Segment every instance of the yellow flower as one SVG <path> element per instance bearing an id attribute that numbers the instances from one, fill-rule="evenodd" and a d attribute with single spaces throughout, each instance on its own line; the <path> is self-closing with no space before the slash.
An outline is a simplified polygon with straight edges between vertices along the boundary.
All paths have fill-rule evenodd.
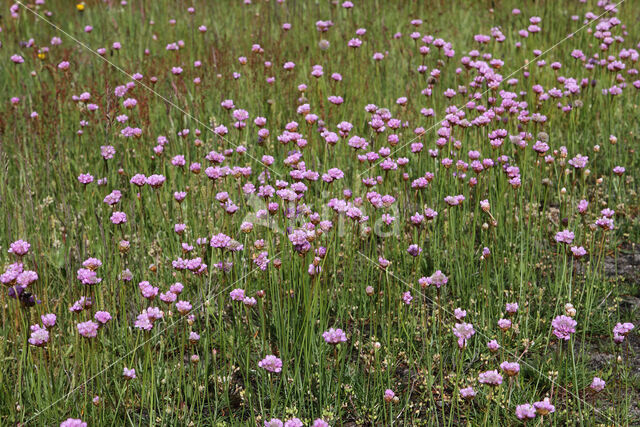
<path id="1" fill-rule="evenodd" d="M 84 11 L 85 7 L 85 4 L 83 3 L 80 3 L 76 4 L 76 9 L 81 12 Z"/>
<path id="2" fill-rule="evenodd" d="M 46 53 L 42 52 L 39 52 L 37 55 L 37 56 L 40 60 L 44 60 L 46 57 Z"/>

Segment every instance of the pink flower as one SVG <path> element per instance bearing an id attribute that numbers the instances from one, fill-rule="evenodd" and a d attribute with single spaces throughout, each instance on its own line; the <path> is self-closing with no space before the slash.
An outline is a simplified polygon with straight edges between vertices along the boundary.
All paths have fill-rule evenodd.
<path id="1" fill-rule="evenodd" d="M 123 212 L 116 211 L 111 215 L 110 219 L 113 224 L 118 225 L 123 224 L 127 222 L 127 215 Z"/>
<path id="2" fill-rule="evenodd" d="M 472 387 L 468 387 L 460 389 L 460 396 L 464 399 L 471 399 L 476 396 L 476 392 L 475 391 Z"/>
<path id="3" fill-rule="evenodd" d="M 439 288 L 444 285 L 448 283 L 448 277 L 445 275 L 439 270 L 435 272 L 429 277 L 426 279 L 428 285 L 433 285 Z"/>
<path id="4" fill-rule="evenodd" d="M 28 242 L 21 239 L 11 243 L 8 252 L 15 255 L 19 257 L 21 257 L 27 254 L 31 246 Z"/>
<path id="5" fill-rule="evenodd" d="M 191 310 L 192 306 L 188 301 L 184 301 L 182 300 L 177 303 L 176 304 L 176 308 L 180 314 L 184 315 L 188 314 Z"/>
<path id="6" fill-rule="evenodd" d="M 454 311 L 454 316 L 457 320 L 461 320 L 465 318 L 467 314 L 466 310 L 464 310 L 460 308 L 456 308 Z"/>
<path id="7" fill-rule="evenodd" d="M 480 374 L 479 373 L 478 380 L 480 383 L 489 385 L 493 386 L 497 386 L 502 384 L 503 378 L 496 370 L 490 370 L 492 371 L 487 371 Z"/>
<path id="8" fill-rule="evenodd" d="M 333 345 L 336 345 L 343 342 L 346 342 L 347 340 L 346 334 L 340 329 L 329 328 L 331 329 L 325 331 L 322 335 L 326 343 Z"/>
<path id="9" fill-rule="evenodd" d="M 137 378 L 136 375 L 135 369 L 133 368 L 130 369 L 126 367 L 124 367 L 123 370 L 123 377 L 127 380 L 129 380 Z"/>
<path id="10" fill-rule="evenodd" d="M 166 180 L 166 179 L 163 175 L 159 175 L 155 174 L 150 176 L 146 179 L 146 183 L 150 186 L 154 188 L 159 188 L 163 185 Z"/>
<path id="11" fill-rule="evenodd" d="M 160 294 L 159 297 L 162 302 L 169 304 L 173 303 L 177 299 L 177 295 L 170 291 L 169 292 L 163 293 Z"/>
<path id="12" fill-rule="evenodd" d="M 144 186 L 147 182 L 147 178 L 142 174 L 136 174 L 131 178 L 130 183 L 131 183 L 139 187 L 140 187 Z"/>
<path id="13" fill-rule="evenodd" d="M 475 330 L 472 324 L 463 322 L 461 323 L 456 323 L 454 327 L 453 326 L 453 331 L 454 335 L 458 338 L 458 344 L 461 349 L 465 348 L 467 340 L 471 338 L 475 334 Z"/>
<path id="14" fill-rule="evenodd" d="M 245 291 L 242 289 L 238 288 L 231 291 L 230 294 L 231 299 L 235 301 L 243 301 L 245 297 Z"/>
<path id="15" fill-rule="evenodd" d="M 537 414 L 544 416 L 549 414 L 555 412 L 555 407 L 550 402 L 549 398 L 545 398 L 543 401 L 535 402 L 533 405 L 536 410 Z"/>
<path id="16" fill-rule="evenodd" d="M 506 331 L 511 328 L 512 324 L 511 320 L 507 319 L 499 319 L 497 323 L 498 323 L 498 327 L 503 331 Z"/>
<path id="17" fill-rule="evenodd" d="M 82 268 L 77 270 L 77 279 L 83 284 L 88 285 L 92 285 L 100 283 L 102 279 L 98 277 L 96 272 L 90 269 L 86 268 Z"/>
<path id="18" fill-rule="evenodd" d="M 389 403 L 393 401 L 396 396 L 392 389 L 386 389 L 383 396 L 384 401 Z"/>
<path id="19" fill-rule="evenodd" d="M 51 328 L 56 325 L 56 320 L 57 318 L 55 314 L 51 313 L 48 314 L 42 315 L 41 314 L 41 319 L 43 324 L 47 329 Z"/>
<path id="20" fill-rule="evenodd" d="M 579 154 L 577 156 L 572 159 L 568 161 L 568 164 L 572 166 L 576 169 L 580 169 L 586 167 L 587 163 L 589 159 L 587 156 L 583 156 Z"/>
<path id="21" fill-rule="evenodd" d="M 98 327 L 99 327 L 98 323 L 91 321 L 81 323 L 77 324 L 77 328 L 80 335 L 86 338 L 95 338 L 97 335 Z"/>
<path id="22" fill-rule="evenodd" d="M 112 319 L 112 317 L 109 312 L 103 311 L 99 311 L 95 313 L 94 318 L 96 320 L 101 324 L 103 325 L 105 324 Z"/>
<path id="23" fill-rule="evenodd" d="M 505 361 L 500 364 L 500 368 L 509 376 L 514 376 L 518 374 L 520 370 L 520 366 L 519 363 L 515 362 L 509 362 Z"/>
<path id="24" fill-rule="evenodd" d="M 625 338 L 635 327 L 632 323 L 626 322 L 628 323 L 617 323 L 613 330 L 615 344 L 616 343 L 618 344 L 623 342 Z"/>
<path id="25" fill-rule="evenodd" d="M 402 298 L 403 302 L 407 305 L 410 305 L 413 298 L 410 292 L 408 291 L 407 291 L 402 294 Z"/>
<path id="26" fill-rule="evenodd" d="M 87 427 L 88 425 L 85 421 L 84 423 L 81 419 L 77 419 L 69 418 L 67 420 L 63 421 L 60 425 L 60 427 Z"/>
<path id="27" fill-rule="evenodd" d="M 589 387 L 593 390 L 597 392 L 598 392 L 602 391 L 605 387 L 606 383 L 601 379 L 597 377 L 594 377 Z"/>
<path id="28" fill-rule="evenodd" d="M 560 339 L 569 340 L 571 336 L 576 330 L 577 322 L 570 317 L 564 315 L 560 315 L 555 318 L 552 322 L 553 331 L 554 335 Z"/>
<path id="29" fill-rule="evenodd" d="M 531 404 L 525 403 L 527 404 L 518 405 L 516 408 L 515 412 L 518 419 L 523 420 L 531 419 L 535 418 L 536 414 L 536 412 L 534 408 Z"/>
<path id="30" fill-rule="evenodd" d="M 92 175 L 88 174 L 80 174 L 78 177 L 78 181 L 81 183 L 86 185 L 94 181 L 94 177 Z"/>
<path id="31" fill-rule="evenodd" d="M 280 373 L 282 369 L 282 360 L 277 357 L 273 355 L 268 355 L 258 363 L 259 367 L 273 373 Z"/>
<path id="32" fill-rule="evenodd" d="M 34 325 L 30 326 L 31 332 L 30 338 L 28 340 L 29 344 L 39 347 L 44 346 L 49 340 L 49 332 L 44 328 L 40 327 L 40 325 Z"/>
<path id="33" fill-rule="evenodd" d="M 571 244 L 575 236 L 574 233 L 569 230 L 565 230 L 558 232 L 555 236 L 555 240 L 559 243 Z"/>

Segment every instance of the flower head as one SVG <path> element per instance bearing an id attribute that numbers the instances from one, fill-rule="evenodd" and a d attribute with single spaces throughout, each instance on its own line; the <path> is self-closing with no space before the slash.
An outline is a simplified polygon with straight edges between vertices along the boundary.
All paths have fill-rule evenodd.
<path id="1" fill-rule="evenodd" d="M 29 344 L 40 347 L 45 345 L 49 340 L 49 331 L 46 329 L 39 326 L 41 325 L 32 325 L 30 329 L 31 329 L 31 334 L 28 340 Z"/>
<path id="2" fill-rule="evenodd" d="M 484 372 L 480 373 L 478 377 L 478 381 L 483 384 L 494 386 L 498 386 L 498 385 L 502 384 L 503 379 L 502 375 L 499 374 L 497 370 L 491 370 Z"/>
<path id="3" fill-rule="evenodd" d="M 258 363 L 259 367 L 273 373 L 280 373 L 282 369 L 282 360 L 277 357 L 273 355 L 268 355 Z"/>
<path id="4" fill-rule="evenodd" d="M 461 323 L 456 323 L 453 329 L 453 333 L 458 339 L 458 344 L 460 348 L 466 347 L 466 341 L 472 337 L 475 333 L 475 330 L 472 324 L 463 322 Z"/>
<path id="5" fill-rule="evenodd" d="M 576 330 L 577 322 L 570 317 L 564 315 L 560 315 L 555 318 L 552 322 L 553 331 L 554 335 L 560 339 L 569 340 L 571 336 Z"/>
<path id="6" fill-rule="evenodd" d="M 597 392 L 598 392 L 602 391 L 605 387 L 606 383 L 601 379 L 597 377 L 594 377 L 589 387 L 593 390 Z"/>
<path id="7" fill-rule="evenodd" d="M 123 370 L 123 377 L 127 380 L 129 380 L 137 378 L 136 375 L 135 369 L 133 368 L 130 369 L 126 367 L 124 367 Z"/>
<path id="8" fill-rule="evenodd" d="M 28 242 L 21 239 L 11 243 L 8 252 L 15 255 L 19 257 L 21 257 L 27 254 L 31 246 Z"/>
<path id="9" fill-rule="evenodd" d="M 538 414 L 542 416 L 555 412 L 555 407 L 550 402 L 549 398 L 544 398 L 544 400 L 536 402 L 533 405 L 536 410 L 537 414 Z"/>
<path id="10" fill-rule="evenodd" d="M 60 427 L 87 427 L 88 424 L 80 419 L 78 419 L 68 418 L 67 420 L 63 421 L 60 425 Z"/>
<path id="11" fill-rule="evenodd" d="M 342 329 L 338 329 L 330 328 L 329 330 L 325 331 L 322 335 L 326 343 L 334 345 L 347 341 L 346 335 Z"/>
<path id="12" fill-rule="evenodd" d="M 460 396 L 464 399 L 471 399 L 476 396 L 476 392 L 473 388 L 473 387 L 470 386 L 465 388 L 460 389 Z"/>
<path id="13" fill-rule="evenodd" d="M 448 283 L 448 277 L 445 275 L 439 270 L 437 270 L 437 271 L 427 278 L 427 284 L 430 285 L 434 285 L 438 288 Z"/>
<path id="14" fill-rule="evenodd" d="M 86 338 L 94 338 L 97 336 L 97 332 L 99 327 L 98 323 L 92 321 L 88 321 L 77 324 L 77 328 L 80 335 Z"/>
<path id="15" fill-rule="evenodd" d="M 500 368 L 509 376 L 515 376 L 519 373 L 520 369 L 520 367 L 519 363 L 515 362 L 509 362 L 505 361 L 500 364 Z"/>
<path id="16" fill-rule="evenodd" d="M 515 412 L 518 419 L 523 420 L 531 419 L 535 418 L 536 414 L 536 410 L 535 409 L 531 404 L 527 403 L 525 403 L 517 406 Z"/>

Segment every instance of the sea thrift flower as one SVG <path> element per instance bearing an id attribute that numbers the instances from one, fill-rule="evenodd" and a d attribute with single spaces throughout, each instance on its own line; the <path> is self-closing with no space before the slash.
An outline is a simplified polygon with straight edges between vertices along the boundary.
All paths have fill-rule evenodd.
<path id="1" fill-rule="evenodd" d="M 589 203 L 588 201 L 583 199 L 578 204 L 578 210 L 580 214 L 585 214 L 587 210 Z"/>
<path id="2" fill-rule="evenodd" d="M 615 166 L 613 169 L 613 173 L 618 176 L 622 176 L 625 172 L 626 170 L 624 167 L 620 166 Z"/>
<path id="3" fill-rule="evenodd" d="M 94 318 L 96 320 L 101 324 L 103 325 L 107 323 L 108 321 L 112 319 L 112 317 L 109 312 L 103 311 L 99 311 L 95 313 Z"/>
<path id="4" fill-rule="evenodd" d="M 458 344 L 461 349 L 466 348 L 466 341 L 472 337 L 475 333 L 475 330 L 472 324 L 463 322 L 461 323 L 456 323 L 453 329 L 453 333 L 458 339 Z"/>
<path id="5" fill-rule="evenodd" d="M 154 287 L 147 281 L 143 281 L 139 283 L 139 288 L 143 297 L 148 299 L 151 300 L 155 298 L 155 297 L 158 293 L 159 289 L 158 287 Z"/>
<path id="6" fill-rule="evenodd" d="M 77 324 L 77 328 L 80 335 L 86 338 L 95 338 L 97 335 L 98 327 L 99 327 L 98 323 L 91 321 L 81 323 Z"/>
<path id="7" fill-rule="evenodd" d="M 478 379 L 479 383 L 495 386 L 502 384 L 503 378 L 496 370 L 490 370 L 479 374 Z"/>
<path id="8" fill-rule="evenodd" d="M 569 317 L 564 315 L 560 315 L 555 318 L 552 322 L 553 332 L 559 339 L 570 340 L 571 334 L 575 333 L 576 329 L 577 322 L 573 319 Z"/>
<path id="9" fill-rule="evenodd" d="M 20 239 L 11 243 L 8 252 L 15 255 L 19 257 L 21 257 L 27 254 L 31 246 L 28 242 L 25 241 Z"/>
<path id="10" fill-rule="evenodd" d="M 200 335 L 195 332 L 191 331 L 189 336 L 189 340 L 191 344 L 193 344 L 197 343 L 200 339 Z"/>
<path id="11" fill-rule="evenodd" d="M 160 300 L 165 303 L 170 304 L 176 301 L 177 297 L 177 295 L 170 291 L 165 293 L 161 293 L 159 296 Z"/>
<path id="12" fill-rule="evenodd" d="M 44 328 L 40 327 L 40 325 L 34 325 L 30 326 L 31 332 L 30 338 L 28 340 L 29 344 L 36 346 L 44 346 L 49 340 L 49 332 Z"/>
<path id="13" fill-rule="evenodd" d="M 98 277 L 96 272 L 90 269 L 86 268 L 82 268 L 77 271 L 77 279 L 81 281 L 82 284 L 88 285 L 92 285 L 100 283 L 102 279 Z"/>
<path id="14" fill-rule="evenodd" d="M 407 305 L 410 305 L 413 298 L 410 292 L 409 291 L 402 293 L 402 298 L 403 302 Z"/>
<path id="15" fill-rule="evenodd" d="M 126 367 L 124 367 L 123 370 L 123 378 L 124 376 L 125 380 L 129 380 L 137 378 L 136 375 L 135 369 L 133 368 L 130 369 Z"/>
<path id="16" fill-rule="evenodd" d="M 182 301 L 182 300 L 177 303 L 176 304 L 176 308 L 180 314 L 184 315 L 188 314 L 191 310 L 192 309 L 192 305 L 187 301 Z"/>
<path id="17" fill-rule="evenodd" d="M 176 282 L 170 286 L 170 292 L 171 292 L 177 295 L 181 293 L 182 292 L 184 287 L 183 287 L 182 283 L 178 282 Z"/>
<path id="18" fill-rule="evenodd" d="M 440 270 L 437 270 L 437 271 L 427 278 L 427 284 L 430 285 L 434 285 L 438 288 L 448 283 L 448 277 L 443 274 Z"/>
<path id="19" fill-rule="evenodd" d="M 395 397 L 395 393 L 390 389 L 386 389 L 384 393 L 383 398 L 385 402 L 389 403 L 393 401 Z"/>
<path id="20" fill-rule="evenodd" d="M 497 323 L 498 323 L 498 327 L 503 331 L 506 331 L 511 328 L 512 324 L 511 320 L 507 319 L 499 319 Z"/>
<path id="21" fill-rule="evenodd" d="M 487 343 L 487 346 L 490 351 L 495 353 L 500 347 L 500 346 L 496 340 L 492 340 Z"/>
<path id="22" fill-rule="evenodd" d="M 533 405 L 536 410 L 537 414 L 544 416 L 549 414 L 555 412 L 555 407 L 550 402 L 549 398 L 545 398 L 543 401 L 539 401 L 534 403 Z"/>
<path id="23" fill-rule="evenodd" d="M 69 418 L 67 420 L 63 421 L 60 425 L 60 427 L 87 427 L 88 425 L 85 421 L 84 423 L 81 419 L 77 419 Z"/>
<path id="24" fill-rule="evenodd" d="M 231 291 L 230 294 L 231 299 L 235 301 L 243 301 L 245 297 L 245 291 L 242 289 L 238 288 Z"/>
<path id="25" fill-rule="evenodd" d="M 534 407 L 530 404 L 526 403 L 527 404 L 522 404 L 517 406 L 515 412 L 518 419 L 522 420 L 526 420 L 535 418 L 536 414 L 536 411 Z"/>
<path id="26" fill-rule="evenodd" d="M 575 237 L 574 233 L 568 230 L 564 230 L 555 234 L 555 240 L 559 243 L 564 243 L 570 245 Z"/>
<path id="27" fill-rule="evenodd" d="M 570 250 L 575 258 L 580 258 L 584 257 L 587 253 L 586 249 L 584 247 L 580 246 L 579 247 L 575 246 L 571 246 Z"/>
<path id="28" fill-rule="evenodd" d="M 282 369 L 282 360 L 273 355 L 268 355 L 258 363 L 258 366 L 270 372 L 276 373 L 280 373 Z"/>
<path id="29" fill-rule="evenodd" d="M 463 399 L 467 399 L 467 400 L 471 399 L 476 396 L 476 391 L 472 388 L 474 387 L 468 387 L 460 389 L 460 395 Z"/>
<path id="30" fill-rule="evenodd" d="M 155 174 L 150 176 L 146 179 L 146 183 L 150 186 L 154 188 L 159 188 L 163 185 L 166 180 L 166 179 L 163 175 L 159 175 Z"/>
<path id="31" fill-rule="evenodd" d="M 51 313 L 43 315 L 41 315 L 42 325 L 48 329 L 53 327 L 56 323 L 57 318 L 55 314 Z"/>
<path id="32" fill-rule="evenodd" d="M 596 392 L 598 392 L 602 391 L 605 387 L 606 383 L 601 379 L 597 377 L 594 377 L 589 387 Z"/>
<path id="33" fill-rule="evenodd" d="M 140 187 L 144 186 L 147 182 L 147 178 L 142 174 L 136 174 L 131 178 L 130 183 L 131 183 L 139 187 Z"/>
<path id="34" fill-rule="evenodd" d="M 23 286 L 21 287 L 25 288 L 37 280 L 38 280 L 38 276 L 36 272 L 34 271 L 29 270 L 21 272 L 17 277 L 16 280 L 17 284 Z"/>
<path id="35" fill-rule="evenodd" d="M 572 166 L 576 169 L 580 169 L 585 168 L 589 159 L 587 156 L 583 156 L 579 154 L 577 156 L 572 159 L 568 161 L 568 164 Z"/>
<path id="36" fill-rule="evenodd" d="M 635 327 L 632 323 L 617 323 L 615 327 L 613 328 L 614 340 L 618 344 L 623 342 L 625 338 Z"/>
<path id="37" fill-rule="evenodd" d="M 322 336 L 327 344 L 336 345 L 343 342 L 346 342 L 347 340 L 346 334 L 340 329 L 331 328 L 322 334 Z"/>
<path id="38" fill-rule="evenodd" d="M 78 181 L 83 184 L 88 184 L 94 181 L 94 177 L 92 175 L 88 174 L 80 174 L 78 177 Z"/>
<path id="39" fill-rule="evenodd" d="M 113 224 L 118 225 L 123 224 L 127 222 L 127 217 L 125 213 L 123 212 L 116 211 L 111 215 L 110 219 Z"/>
<path id="40" fill-rule="evenodd" d="M 500 368 L 509 376 L 514 376 L 518 374 L 520 370 L 520 365 L 516 362 L 509 362 L 505 361 L 500 364 Z"/>

